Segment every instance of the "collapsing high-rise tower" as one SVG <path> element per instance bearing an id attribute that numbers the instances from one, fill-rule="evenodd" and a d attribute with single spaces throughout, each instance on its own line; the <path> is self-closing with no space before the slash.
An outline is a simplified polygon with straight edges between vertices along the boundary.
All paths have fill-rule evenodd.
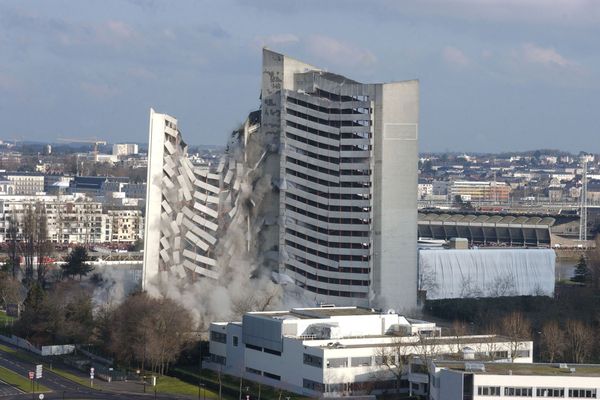
<path id="1" fill-rule="evenodd" d="M 194 273 L 216 279 L 234 269 L 231 264 L 250 258 L 248 276 L 270 269 L 281 282 L 293 282 L 297 289 L 316 302 L 407 309 L 417 306 L 417 219 L 418 81 L 408 81 L 383 84 L 363 84 L 264 49 L 261 106 L 232 137 L 223 161 L 212 170 L 203 171 L 173 155 L 185 152 L 178 139 L 171 140 L 164 115 L 151 114 L 146 233 L 146 250 L 144 264 L 144 283 L 148 282 L 161 270 L 171 270 L 182 276 Z M 157 156 L 156 146 L 163 149 Z"/>

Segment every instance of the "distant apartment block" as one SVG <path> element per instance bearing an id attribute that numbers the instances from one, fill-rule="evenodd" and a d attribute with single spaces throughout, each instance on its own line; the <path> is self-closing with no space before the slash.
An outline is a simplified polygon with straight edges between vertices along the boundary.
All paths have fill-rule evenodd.
<path id="1" fill-rule="evenodd" d="M 16 223 L 19 237 L 23 232 L 24 217 L 30 208 L 46 215 L 48 230 L 48 238 L 51 242 L 59 244 L 108 243 L 108 242 L 133 243 L 142 237 L 143 229 L 143 219 L 141 211 L 136 209 L 106 209 L 101 202 L 92 201 L 76 196 L 1 196 L 0 201 L 0 240 L 5 241 L 7 237 L 7 231 L 11 223 Z"/>
<path id="2" fill-rule="evenodd" d="M 29 173 L 11 172 L 4 173 L 4 177 L 14 185 L 14 195 L 33 195 L 44 192 L 44 175 L 42 174 Z"/>
<path id="3" fill-rule="evenodd" d="M 138 154 L 139 150 L 138 144 L 132 144 L 123 143 L 119 144 L 113 144 L 112 153 L 113 156 L 125 156 L 134 155 Z"/>
<path id="4" fill-rule="evenodd" d="M 480 202 L 508 202 L 510 198 L 510 194 L 511 190 L 510 186 L 503 182 L 467 181 L 455 181 L 450 184 L 449 190 L 450 200 L 453 201 L 457 198 L 461 198 L 463 201 Z"/>

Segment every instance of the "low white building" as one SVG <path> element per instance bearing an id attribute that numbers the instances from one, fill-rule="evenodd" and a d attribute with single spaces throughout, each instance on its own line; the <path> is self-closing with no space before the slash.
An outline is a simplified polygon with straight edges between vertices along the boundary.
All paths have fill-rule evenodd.
<path id="1" fill-rule="evenodd" d="M 600 365 L 562 364 L 542 364 L 534 363 L 522 364 L 477 362 L 469 361 L 454 362 L 450 361 L 434 361 L 430 370 L 430 377 L 431 387 L 430 396 L 432 400 L 477 399 L 513 399 L 525 397 L 542 398 L 552 397 L 565 398 L 596 398 L 600 389 Z M 414 394 L 424 395 L 423 390 L 415 385 Z M 412 374 L 411 378 L 417 379 L 417 374 Z"/>
<path id="2" fill-rule="evenodd" d="M 370 309 L 351 307 L 294 308 L 290 311 L 254 312 L 244 314 L 242 322 L 218 322 L 210 324 L 210 349 L 209 362 L 204 365 L 214 370 L 312 397 L 329 397 L 352 394 L 372 394 L 385 391 L 408 390 L 408 361 L 412 356 L 430 358 L 440 354 L 457 354 L 468 348 L 480 357 L 528 362 L 532 362 L 532 341 L 518 341 L 518 354 L 510 355 L 511 343 L 507 338 L 495 335 L 461 336 L 441 336 L 441 330 L 433 323 L 406 318 L 391 311 L 383 313 Z"/>

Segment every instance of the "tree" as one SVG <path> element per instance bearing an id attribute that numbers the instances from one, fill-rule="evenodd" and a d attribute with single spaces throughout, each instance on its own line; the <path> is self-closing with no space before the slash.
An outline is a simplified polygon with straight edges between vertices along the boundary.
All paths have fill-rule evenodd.
<path id="1" fill-rule="evenodd" d="M 401 337 L 394 337 L 389 346 L 383 347 L 378 347 L 375 351 L 375 361 L 376 365 L 383 366 L 394 378 L 396 385 L 396 390 L 400 391 L 402 378 L 407 372 L 407 368 L 410 355 L 410 346 L 403 342 Z"/>
<path id="2" fill-rule="evenodd" d="M 33 270 L 35 249 L 37 224 L 36 214 L 32 204 L 28 204 L 25 211 L 22 222 L 23 251 L 25 266 L 25 270 L 24 281 L 27 286 L 31 285 L 33 281 Z"/>
<path id="3" fill-rule="evenodd" d="M 93 308 L 91 296 L 80 289 L 74 293 L 69 294 L 69 301 L 65 303 L 64 307 L 62 311 L 64 316 L 63 321 L 58 332 L 58 336 L 64 341 L 75 343 L 88 343 L 93 334 L 94 328 Z"/>
<path id="4" fill-rule="evenodd" d="M 18 255 L 18 246 L 17 241 L 18 231 L 14 215 L 10 219 L 8 228 L 6 234 L 8 245 L 8 253 L 11 272 L 13 278 L 17 278 L 17 269 L 19 268 Z"/>
<path id="5" fill-rule="evenodd" d="M 587 262 L 582 254 L 576 266 L 574 276 L 570 279 L 574 282 L 582 283 L 586 283 L 590 281 L 590 272 L 587 266 Z"/>
<path id="6" fill-rule="evenodd" d="M 69 253 L 65 259 L 66 263 L 60 266 L 62 267 L 64 276 L 73 277 L 79 275 L 80 280 L 90 272 L 94 269 L 88 262 L 89 258 L 87 250 L 84 246 L 77 246 Z"/>
<path id="7" fill-rule="evenodd" d="M 48 239 L 48 235 L 47 216 L 44 207 L 39 206 L 39 211 L 37 215 L 36 234 L 35 241 L 36 239 L 35 248 L 37 259 L 37 282 L 44 287 L 46 280 L 48 258 L 51 254 L 53 250 L 53 245 Z"/>
<path id="8" fill-rule="evenodd" d="M 22 301 L 21 288 L 22 288 L 21 284 L 17 279 L 12 276 L 10 272 L 2 271 L 4 272 L 0 272 L 0 306 L 4 308 L 9 304 L 17 304 Z"/>
<path id="9" fill-rule="evenodd" d="M 593 349 L 594 337 L 594 332 L 589 326 L 578 320 L 567 320 L 565 334 L 566 342 L 566 347 L 565 351 L 567 359 L 571 362 L 578 363 L 584 363 L 589 358 L 591 350 Z"/>
<path id="10" fill-rule="evenodd" d="M 429 397 L 431 369 L 433 360 L 439 355 L 440 351 L 439 341 L 437 337 L 427 334 L 419 332 L 417 335 L 418 339 L 415 346 L 416 354 L 427 376 L 427 384 L 428 392 L 425 394 Z"/>
<path id="11" fill-rule="evenodd" d="M 506 336 L 509 342 L 509 348 L 511 361 L 514 361 L 519 351 L 525 349 L 524 342 L 531 339 L 531 323 L 521 312 L 513 312 L 504 316 L 499 322 L 497 331 Z"/>
<path id="12" fill-rule="evenodd" d="M 115 311 L 110 332 L 110 341 L 107 346 L 108 350 L 114 354 L 116 359 L 126 364 L 137 362 L 143 370 L 149 360 L 151 369 L 157 373 L 164 374 L 172 363 L 177 360 L 184 346 L 188 341 L 192 329 L 191 316 L 187 310 L 169 299 L 158 299 L 150 298 L 146 293 L 137 293 L 127 298 Z"/>
<path id="13" fill-rule="evenodd" d="M 565 346 L 565 336 L 557 321 L 548 321 L 543 326 L 541 332 L 541 343 L 542 353 L 545 361 L 552 363 L 561 358 L 564 352 Z"/>

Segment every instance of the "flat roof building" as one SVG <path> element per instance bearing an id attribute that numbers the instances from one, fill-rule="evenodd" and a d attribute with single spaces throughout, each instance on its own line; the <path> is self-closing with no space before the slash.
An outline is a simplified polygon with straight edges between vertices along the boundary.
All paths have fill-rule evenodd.
<path id="1" fill-rule="evenodd" d="M 367 308 L 347 307 L 323 307 L 318 308 L 298 308 L 287 311 L 257 312 L 246 313 L 240 322 L 215 322 L 210 325 L 210 354 L 205 365 L 214 370 L 281 388 L 312 397 L 380 393 L 384 391 L 408 391 L 408 362 L 411 357 L 425 357 L 429 359 L 446 354 L 460 354 L 467 349 L 480 358 L 519 362 L 532 362 L 532 341 L 518 341 L 516 348 L 508 338 L 496 335 L 442 336 L 440 328 L 434 323 L 407 318 L 392 311 L 382 312 Z M 512 349 L 518 349 L 518 354 L 510 354 Z"/>

